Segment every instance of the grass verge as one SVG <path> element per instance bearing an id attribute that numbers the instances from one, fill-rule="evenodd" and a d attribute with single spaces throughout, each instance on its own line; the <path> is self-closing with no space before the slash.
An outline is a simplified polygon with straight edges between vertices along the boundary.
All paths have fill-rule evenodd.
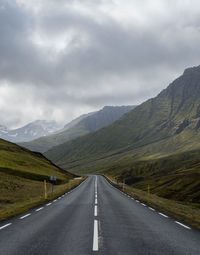
<path id="1" fill-rule="evenodd" d="M 67 182 L 67 183 L 59 185 L 54 185 L 54 189 L 52 194 L 52 187 L 50 183 L 47 183 L 47 199 L 44 198 L 44 186 L 43 182 L 38 182 L 30 181 L 31 185 L 28 182 L 25 186 L 23 182 L 23 187 L 21 192 L 16 192 L 16 197 L 15 194 L 12 189 L 13 198 L 9 199 L 4 197 L 2 200 L 0 195 L 0 219 L 1 221 L 23 213 L 34 207 L 45 203 L 52 200 L 69 191 L 70 190 L 74 189 L 76 187 L 88 177 L 84 177 L 80 179 L 72 179 Z M 18 181 L 18 185 L 20 185 L 19 180 Z M 30 187 L 30 189 L 26 188 Z"/>

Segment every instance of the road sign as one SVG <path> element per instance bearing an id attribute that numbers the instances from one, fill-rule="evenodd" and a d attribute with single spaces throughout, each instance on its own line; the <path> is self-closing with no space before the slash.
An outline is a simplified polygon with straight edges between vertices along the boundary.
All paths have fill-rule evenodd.
<path id="1" fill-rule="evenodd" d="M 56 175 L 53 173 L 50 177 L 50 181 L 54 181 L 55 183 L 56 179 Z"/>
<path id="2" fill-rule="evenodd" d="M 54 173 L 50 176 L 50 180 L 52 185 L 52 194 L 53 192 L 54 187 L 53 187 L 56 182 L 56 175 Z"/>

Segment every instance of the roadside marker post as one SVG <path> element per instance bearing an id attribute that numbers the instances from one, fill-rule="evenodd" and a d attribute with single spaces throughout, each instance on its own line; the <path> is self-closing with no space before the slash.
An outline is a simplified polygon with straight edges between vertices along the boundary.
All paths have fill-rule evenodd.
<path id="1" fill-rule="evenodd" d="M 44 180 L 44 198 L 47 199 L 47 193 L 46 184 L 46 180 Z"/>
<path id="2" fill-rule="evenodd" d="M 125 180 L 123 180 L 123 190 L 124 192 L 125 184 Z"/>
<path id="3" fill-rule="evenodd" d="M 150 185 L 148 183 L 148 204 L 150 201 Z"/>

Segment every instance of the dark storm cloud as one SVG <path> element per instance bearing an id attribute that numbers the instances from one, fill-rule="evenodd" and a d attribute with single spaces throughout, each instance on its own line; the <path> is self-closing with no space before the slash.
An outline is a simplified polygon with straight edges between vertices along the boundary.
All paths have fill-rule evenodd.
<path id="1" fill-rule="evenodd" d="M 38 18 L 40 22 L 37 23 L 32 16 L 28 14 L 18 6 L 9 4 L 4 2 L 1 9 L 1 14 L 0 31 L 2 36 L 0 48 L 1 77 L 12 81 L 31 82 L 36 85 L 39 83 L 43 83 L 47 85 L 62 85 L 67 82 L 74 82 L 74 75 L 76 84 L 71 85 L 83 86 L 85 81 L 92 79 L 96 80 L 100 76 L 105 76 L 114 74 L 123 75 L 129 72 L 143 72 L 151 67 L 155 68 L 158 65 L 175 65 L 182 64 L 185 59 L 189 60 L 197 58 L 199 51 L 198 42 L 192 44 L 188 43 L 189 38 L 174 37 L 172 43 L 170 35 L 177 32 L 176 27 L 172 28 L 168 36 L 164 39 L 162 34 L 163 26 L 156 31 L 152 28 L 143 29 L 136 27 L 130 27 L 125 28 L 118 22 L 109 17 L 105 17 L 105 21 L 99 23 L 93 19 L 71 10 L 59 8 L 56 9 L 50 8 L 44 14 L 40 14 Z M 54 55 L 54 61 L 48 61 L 47 53 L 31 41 L 31 34 L 38 24 L 42 32 L 56 36 L 62 33 L 67 33 L 71 29 L 77 32 L 67 47 L 59 53 Z M 80 42 L 84 36 L 88 37 L 88 42 L 84 43 Z M 170 28 L 166 25 L 164 31 Z"/>
<path id="2" fill-rule="evenodd" d="M 123 1 L 113 1 L 107 2 L 103 1 L 61 1 L 47 0 L 41 1 L 0 1 L 0 93 L 5 96 L 0 101 L 0 114 L 6 118 L 5 123 L 13 125 L 12 108 L 19 101 L 24 97 L 28 98 L 26 103 L 28 111 L 32 111 L 33 118 L 56 118 L 56 114 L 60 113 L 59 120 L 67 121 L 78 113 L 96 109 L 107 104 L 135 104 L 156 94 L 181 72 L 188 66 L 199 64 L 200 54 L 199 44 L 200 36 L 200 23 L 198 13 L 195 8 L 188 11 L 187 1 L 179 1 L 175 4 L 157 10 L 157 7 L 147 8 L 147 1 L 130 1 L 146 11 L 138 14 L 145 17 L 144 24 L 138 20 L 134 21 L 137 10 L 133 9 L 133 14 L 125 13 L 123 17 L 119 16 L 124 12 L 119 8 L 124 7 Z M 18 107 L 13 112 L 18 112 L 19 122 L 23 123 L 30 120 L 30 115 L 25 110 L 23 104 L 18 103 Z M 10 92 L 11 104 L 8 110 L 5 97 Z M 114 15 L 117 7 L 119 10 L 119 14 Z M 168 3 L 164 0 L 157 3 Z M 124 22 L 127 15 L 129 20 Z M 109 11 L 105 11 L 109 4 Z"/>

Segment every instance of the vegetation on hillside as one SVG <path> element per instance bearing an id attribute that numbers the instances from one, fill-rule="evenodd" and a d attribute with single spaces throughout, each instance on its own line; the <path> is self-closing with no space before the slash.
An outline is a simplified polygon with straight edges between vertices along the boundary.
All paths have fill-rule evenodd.
<path id="1" fill-rule="evenodd" d="M 47 191 L 49 194 L 49 198 L 53 197 L 61 193 L 70 188 L 69 183 L 71 183 L 74 176 L 66 171 L 61 169 L 52 163 L 41 154 L 28 151 L 28 150 L 10 142 L 0 139 L 0 218 L 2 219 L 16 214 L 21 213 L 31 207 L 40 203 L 45 202 L 44 195 L 44 180 L 48 181 L 47 182 Z M 53 172 L 56 175 L 57 179 L 55 191 L 52 195 L 51 191 L 51 185 L 49 182 L 50 177 Z M 77 183 L 73 183 L 73 185 L 77 185 Z"/>

